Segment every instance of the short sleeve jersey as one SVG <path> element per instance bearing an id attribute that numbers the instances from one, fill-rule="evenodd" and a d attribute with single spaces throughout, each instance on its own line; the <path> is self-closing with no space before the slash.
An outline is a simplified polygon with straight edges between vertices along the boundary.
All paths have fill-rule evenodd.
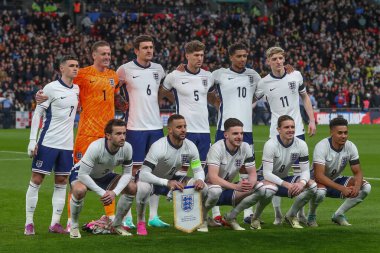
<path id="1" fill-rule="evenodd" d="M 269 74 L 259 81 L 257 90 L 255 96 L 259 99 L 264 96 L 265 96 L 269 104 L 271 112 L 271 118 L 270 137 L 272 138 L 276 137 L 278 133 L 276 129 L 278 118 L 283 115 L 289 115 L 295 120 L 295 134 L 296 136 L 304 134 L 304 128 L 300 112 L 299 95 L 306 92 L 306 89 L 303 83 L 303 79 L 301 74 L 299 71 L 295 71 L 290 74 L 286 73 L 280 78 L 275 77 L 273 74 Z"/>
<path id="2" fill-rule="evenodd" d="M 326 138 L 317 143 L 315 147 L 313 157 L 313 163 L 320 164 L 325 166 L 325 176 L 333 180 L 340 176 L 344 169 L 348 163 L 352 165 L 359 163 L 359 157 L 358 150 L 355 144 L 348 140 L 346 142 L 342 149 L 338 150 L 334 149 L 331 142 L 331 138 Z"/>
<path id="3" fill-rule="evenodd" d="M 232 153 L 228 150 L 226 145 L 225 140 L 220 140 L 211 146 L 207 156 L 207 165 L 213 165 L 219 168 L 219 172 L 218 176 L 223 179 L 227 181 L 232 182 L 237 174 L 238 174 L 240 169 L 243 165 L 247 168 L 251 168 L 255 166 L 255 157 L 251 148 L 248 143 L 244 142 L 241 145 L 236 151 L 237 152 Z"/>
<path id="4" fill-rule="evenodd" d="M 229 68 L 222 68 L 213 72 L 212 74 L 214 81 L 215 87 L 217 90 L 221 102 L 218 114 L 218 118 L 217 129 L 223 131 L 224 131 L 224 122 L 229 118 L 237 118 L 244 124 L 243 131 L 246 132 L 252 132 L 252 105 L 254 96 L 258 83 L 261 78 L 255 70 L 251 69 L 246 69 L 242 72 L 236 72 Z"/>
<path id="5" fill-rule="evenodd" d="M 190 133 L 210 133 L 210 130 L 208 118 L 207 95 L 210 89 L 213 85 L 213 81 L 211 72 L 200 69 L 196 74 L 192 73 L 187 70 L 183 72 L 175 70 L 169 74 L 164 81 L 164 87 L 165 89 L 173 92 L 176 102 L 176 112 L 182 115 L 186 118 L 187 126 L 187 131 Z"/>
<path id="6" fill-rule="evenodd" d="M 129 114 L 128 118 L 127 129 L 132 130 L 155 130 L 164 128 L 160 115 L 158 100 L 158 93 L 161 82 L 165 75 L 163 68 L 160 64 L 151 62 L 149 66 L 145 67 L 141 65 L 135 60 L 119 66 L 117 71 L 120 81 L 125 82 L 129 97 Z"/>

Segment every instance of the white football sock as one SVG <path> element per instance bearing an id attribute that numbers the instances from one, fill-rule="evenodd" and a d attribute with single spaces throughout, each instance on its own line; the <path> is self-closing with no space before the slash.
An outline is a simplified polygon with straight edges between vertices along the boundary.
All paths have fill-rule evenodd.
<path id="1" fill-rule="evenodd" d="M 289 217 L 295 217 L 300 209 L 309 202 L 309 201 L 315 194 L 317 190 L 317 186 L 315 182 L 314 184 L 313 184 L 302 192 L 297 196 L 296 196 L 293 204 L 290 208 L 286 215 Z"/>
<path id="2" fill-rule="evenodd" d="M 311 198 L 310 202 L 309 211 L 308 215 L 316 215 L 316 210 L 319 205 L 319 204 L 323 202 L 326 196 L 327 190 L 324 188 L 317 188 L 316 194 Z"/>
<path id="3" fill-rule="evenodd" d="M 253 206 L 254 205 L 260 200 L 262 196 L 260 192 L 258 191 L 256 191 L 249 195 L 240 201 L 231 211 L 229 215 L 229 218 L 235 219 L 239 213 L 243 211 L 243 210 Z"/>
<path id="4" fill-rule="evenodd" d="M 371 190 L 371 185 L 368 183 L 364 183 L 366 184 L 363 184 L 360 191 L 359 192 L 358 196 L 354 198 L 346 198 L 346 199 L 343 203 L 338 209 L 335 213 L 335 215 L 342 215 L 346 213 L 346 212 L 360 203 L 367 197 Z"/>
<path id="5" fill-rule="evenodd" d="M 159 197 L 161 196 L 157 195 L 154 194 L 150 196 L 149 201 L 149 220 L 151 220 L 158 215 L 158 213 Z"/>
<path id="6" fill-rule="evenodd" d="M 122 194 L 119 199 L 117 204 L 116 211 L 115 219 L 113 221 L 113 226 L 118 226 L 122 224 L 123 218 L 126 214 L 130 208 L 133 202 L 134 196 L 132 195 Z"/>
<path id="7" fill-rule="evenodd" d="M 55 184 L 54 186 L 54 190 L 52 198 L 53 213 L 52 214 L 51 226 L 53 226 L 57 223 L 60 224 L 60 219 L 65 205 L 66 193 L 66 183 L 65 185 Z"/>
<path id="8" fill-rule="evenodd" d="M 282 218 L 281 205 L 281 197 L 279 196 L 273 196 L 272 200 L 272 204 L 274 209 L 276 219 L 277 218 Z"/>
<path id="9" fill-rule="evenodd" d="M 218 216 L 221 216 L 220 209 L 220 207 L 218 206 L 214 206 L 212 209 L 212 217 L 214 218 Z"/>
<path id="10" fill-rule="evenodd" d="M 145 210 L 146 204 L 148 201 L 149 196 L 151 191 L 152 191 L 152 185 L 149 184 L 144 182 L 138 181 L 137 185 L 136 202 L 137 220 L 138 222 L 143 221 L 145 222 Z"/>
<path id="11" fill-rule="evenodd" d="M 29 225 L 27 224 L 33 223 L 33 218 L 36 207 L 38 200 L 38 194 L 40 187 L 40 185 L 35 184 L 31 181 L 30 180 L 28 189 L 26 193 L 26 221 L 25 225 Z"/>
<path id="12" fill-rule="evenodd" d="M 82 209 L 84 203 L 84 199 L 78 200 L 76 199 L 74 195 L 72 195 L 71 198 L 70 202 L 71 208 L 71 229 L 74 228 L 78 228 L 79 226 L 79 215 Z"/>

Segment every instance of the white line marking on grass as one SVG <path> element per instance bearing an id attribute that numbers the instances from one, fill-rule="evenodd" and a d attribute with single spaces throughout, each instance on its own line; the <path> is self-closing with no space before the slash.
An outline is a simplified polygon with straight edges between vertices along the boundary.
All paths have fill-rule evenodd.
<path id="1" fill-rule="evenodd" d="M 364 179 L 369 180 L 380 181 L 380 178 L 376 178 L 364 177 Z"/>
<path id="2" fill-rule="evenodd" d="M 28 153 L 26 152 L 12 151 L 4 151 L 0 150 L 0 153 L 4 153 L 19 154 L 23 154 L 23 155 Z"/>
<path id="3" fill-rule="evenodd" d="M 30 158 L 24 158 L 16 159 L 18 158 L 14 159 L 1 159 L 0 157 L 0 161 L 11 161 L 26 160 L 30 160 Z"/>

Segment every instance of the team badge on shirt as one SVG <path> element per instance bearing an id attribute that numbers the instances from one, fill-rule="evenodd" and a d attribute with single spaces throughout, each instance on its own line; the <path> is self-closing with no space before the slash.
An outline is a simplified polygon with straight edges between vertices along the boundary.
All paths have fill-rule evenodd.
<path id="1" fill-rule="evenodd" d="M 208 82 L 207 78 L 202 78 L 202 84 L 206 90 L 208 83 Z"/>
<path id="2" fill-rule="evenodd" d="M 254 81 L 253 75 L 248 75 L 249 79 L 249 82 L 252 86 Z"/>
<path id="3" fill-rule="evenodd" d="M 115 85 L 115 82 L 113 78 L 110 78 L 109 81 L 110 81 L 110 85 L 113 86 Z"/>
<path id="4" fill-rule="evenodd" d="M 81 159 L 83 155 L 82 156 L 82 152 L 77 152 L 76 157 L 79 161 Z"/>
<path id="5" fill-rule="evenodd" d="M 193 194 L 188 194 L 190 195 L 182 195 L 181 207 L 183 211 L 188 212 L 189 212 L 193 209 L 194 205 L 194 198 Z"/>
<path id="6" fill-rule="evenodd" d="M 188 158 L 189 160 L 189 155 L 187 154 L 182 154 L 181 156 L 181 160 L 182 164 L 189 163 Z"/>
<path id="7" fill-rule="evenodd" d="M 158 72 L 153 72 L 153 77 L 157 82 L 159 80 L 159 76 Z"/>
<path id="8" fill-rule="evenodd" d="M 235 166 L 237 167 L 241 167 L 242 163 L 242 160 L 241 159 L 237 159 L 235 162 Z"/>
<path id="9" fill-rule="evenodd" d="M 296 161 L 298 159 L 299 155 L 298 153 L 291 153 L 291 159 L 292 161 Z"/>
<path id="10" fill-rule="evenodd" d="M 290 82 L 288 82 L 288 85 L 293 94 L 296 92 L 296 82 L 294 81 Z"/>

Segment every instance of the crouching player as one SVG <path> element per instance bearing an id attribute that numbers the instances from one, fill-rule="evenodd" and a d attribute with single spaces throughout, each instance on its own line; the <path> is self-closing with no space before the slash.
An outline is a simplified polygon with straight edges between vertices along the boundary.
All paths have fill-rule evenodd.
<path id="1" fill-rule="evenodd" d="M 93 191 L 100 196 L 100 200 L 104 206 L 110 205 L 117 195 L 121 194 L 117 205 L 116 216 L 112 224 L 112 230 L 116 233 L 123 236 L 132 235 L 122 227 L 122 221 L 123 218 L 131 207 L 136 191 L 136 184 L 131 180 L 132 164 L 132 148 L 130 144 L 125 142 L 125 137 L 126 131 L 125 122 L 121 120 L 113 119 L 107 123 L 105 130 L 105 137 L 92 142 L 80 162 L 75 165 L 70 175 L 70 182 L 72 191 L 71 206 L 71 212 L 72 224 L 70 232 L 70 238 L 80 238 L 79 225 L 79 215 L 83 206 L 85 194 L 89 190 Z M 123 175 L 118 175 L 112 171 L 117 165 L 122 165 L 123 169 Z"/>
<path id="2" fill-rule="evenodd" d="M 195 144 L 186 138 L 186 122 L 183 116 L 178 114 L 174 114 L 168 118 L 168 136 L 164 137 L 153 143 L 146 157 L 142 167 L 138 175 L 138 189 L 136 197 L 137 219 L 138 219 L 137 230 L 137 235 L 147 235 L 145 219 L 145 208 L 151 194 L 163 195 L 167 195 L 170 190 L 178 189 L 182 190 L 187 185 L 194 185 L 195 190 L 201 191 L 204 198 L 207 194 L 207 188 L 204 182 L 205 175 L 199 158 L 199 154 Z M 190 178 L 186 176 L 189 164 L 193 172 L 194 178 Z"/>
<path id="3" fill-rule="evenodd" d="M 257 203 L 264 196 L 265 190 L 262 183 L 257 182 L 257 177 L 255 163 L 255 157 L 249 144 L 243 141 L 243 123 L 239 120 L 235 118 L 228 118 L 224 124 L 224 139 L 216 142 L 210 149 L 207 156 L 207 161 L 208 171 L 206 181 L 208 184 L 208 192 L 205 204 L 205 215 L 213 206 L 228 205 L 233 206 L 232 212 L 227 213 L 224 218 L 233 230 L 246 230 L 237 223 L 236 219 L 237 215 L 245 209 Z M 249 175 L 244 179 L 237 183 L 231 183 L 239 172 Z M 204 232 L 208 232 L 207 222 L 205 221 L 198 231 Z"/>
<path id="4" fill-rule="evenodd" d="M 341 226 L 348 226 L 352 225 L 347 220 L 344 214 L 349 210 L 364 200 L 371 191 L 371 186 L 367 181 L 363 180 L 363 174 L 360 166 L 358 150 L 354 143 L 348 140 L 348 122 L 343 118 L 338 117 L 331 120 L 329 125 L 331 136 L 320 141 L 315 147 L 313 157 L 313 164 L 315 179 L 317 183 L 317 191 L 316 196 L 310 201 L 310 209 L 308 217 L 308 222 L 309 226 L 318 226 L 316 220 L 316 210 L 319 204 L 323 201 L 325 197 L 338 198 L 346 198 L 343 203 L 332 216 L 332 221 Z M 349 162 L 354 177 L 341 176 L 341 174 Z"/>
<path id="5" fill-rule="evenodd" d="M 295 128 L 295 124 L 293 118 L 287 115 L 283 115 L 278 118 L 277 129 L 278 133 L 277 138 L 272 138 L 265 143 L 263 151 L 262 164 L 262 171 L 265 184 L 269 183 L 278 187 L 278 191 L 276 192 L 276 196 L 294 198 L 294 202 L 283 219 L 294 228 L 303 228 L 299 223 L 297 216 L 297 212 L 315 195 L 316 189 L 316 183 L 310 179 L 310 174 L 308 156 L 308 148 L 306 142 L 298 138 L 294 138 Z M 290 176 L 289 171 L 294 163 L 298 158 L 299 160 L 301 174 L 298 176 Z M 259 218 L 265 206 L 266 205 L 258 205 L 252 219 L 254 220 Z"/>

